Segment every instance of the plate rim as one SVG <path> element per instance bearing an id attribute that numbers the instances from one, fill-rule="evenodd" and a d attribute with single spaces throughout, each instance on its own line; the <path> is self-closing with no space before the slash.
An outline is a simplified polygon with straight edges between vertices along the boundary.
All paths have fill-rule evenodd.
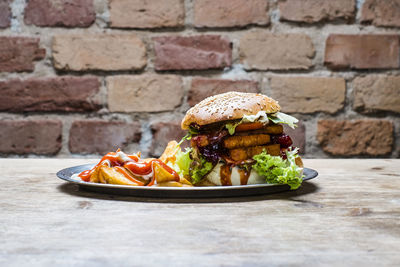
<path id="1" fill-rule="evenodd" d="M 74 180 L 69 177 L 64 177 L 64 173 L 76 168 L 83 167 L 91 168 L 96 165 L 94 164 L 84 164 L 80 165 L 73 166 L 59 170 L 56 174 L 57 177 L 62 180 L 82 186 L 96 187 L 112 189 L 121 189 L 153 191 L 203 191 L 216 190 L 220 191 L 229 190 L 236 190 L 256 188 L 265 188 L 269 187 L 282 186 L 287 184 L 258 184 L 244 185 L 222 186 L 215 186 L 193 187 L 154 187 L 142 186 L 120 185 L 110 184 L 94 183 Z M 305 179 L 303 177 L 303 181 L 312 180 L 320 174 L 314 169 L 304 167 L 303 169 L 306 169 L 313 172 L 313 174 Z"/>

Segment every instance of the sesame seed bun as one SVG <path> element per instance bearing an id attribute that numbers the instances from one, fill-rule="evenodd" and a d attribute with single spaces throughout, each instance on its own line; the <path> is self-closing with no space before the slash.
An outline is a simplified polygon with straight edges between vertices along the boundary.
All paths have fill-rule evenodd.
<path id="1" fill-rule="evenodd" d="M 273 100 L 273 99 L 261 94 L 237 92 L 229 92 L 212 96 L 205 99 L 190 109 L 188 111 L 182 121 L 181 126 L 184 130 L 188 129 L 190 124 L 196 123 L 200 126 L 218 122 L 230 120 L 240 119 L 245 115 L 255 115 L 260 111 L 264 111 L 268 114 L 280 111 L 280 107 L 277 101 Z"/>

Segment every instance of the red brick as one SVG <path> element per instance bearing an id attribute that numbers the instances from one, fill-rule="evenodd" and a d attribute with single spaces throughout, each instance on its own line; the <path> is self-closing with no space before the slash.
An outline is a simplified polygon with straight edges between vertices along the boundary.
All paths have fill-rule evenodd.
<path id="1" fill-rule="evenodd" d="M 11 9 L 9 5 L 10 4 L 11 0 L 2 0 L 0 3 L 0 28 L 6 28 L 10 26 L 11 18 Z"/>
<path id="2" fill-rule="evenodd" d="M 361 19 L 360 19 L 362 23 L 371 23 L 377 26 L 389 26 L 400 27 L 400 0 L 366 0 L 363 5 L 361 11 Z"/>
<path id="3" fill-rule="evenodd" d="M 354 101 L 353 106 L 355 110 L 363 112 L 388 111 L 400 113 L 400 76 L 376 75 L 370 75 L 365 77 L 359 77 L 355 78 L 353 82 L 354 94 Z"/>
<path id="4" fill-rule="evenodd" d="M 217 1 L 211 0 L 195 0 L 194 5 L 194 25 L 197 27 L 227 27 L 244 26 L 252 24 L 261 25 L 269 25 L 268 6 L 268 2 L 265 0 L 221 0 Z"/>
<path id="5" fill-rule="evenodd" d="M 65 70 L 81 71 L 96 70 L 110 71 L 131 70 L 136 70 L 143 69 L 146 65 L 146 48 L 143 42 L 137 35 L 133 34 L 84 34 L 82 35 L 59 35 L 54 37 L 52 45 L 53 57 L 53 62 L 56 69 Z"/>
<path id="6" fill-rule="evenodd" d="M 62 123 L 57 120 L 4 120 L 0 122 L 0 139 L 2 140 L 0 143 L 0 153 L 15 154 L 55 154 L 61 149 L 62 129 Z"/>
<path id="7" fill-rule="evenodd" d="M 284 133 L 285 133 L 290 136 L 293 142 L 293 146 L 299 148 L 299 153 L 301 154 L 305 154 L 306 150 L 305 143 L 306 145 L 306 141 L 305 134 L 306 136 L 305 130 L 306 132 L 305 126 L 300 120 L 297 124 L 298 128 L 297 126 L 294 130 L 286 125 L 284 125 Z"/>
<path id="8" fill-rule="evenodd" d="M 111 27 L 122 28 L 150 28 L 173 27 L 179 27 L 184 25 L 184 21 L 185 13 L 183 0 L 166 0 L 158 1 L 136 0 L 111 0 L 109 5 L 110 9 L 110 21 Z"/>
<path id="9" fill-rule="evenodd" d="M 387 155 L 392 151 L 393 139 L 393 127 L 392 122 L 384 120 L 361 120 L 347 121 L 325 120 L 318 121 L 317 138 L 319 143 L 324 151 L 330 154 L 338 156 L 350 156 L 365 155 L 374 156 Z"/>
<path id="10" fill-rule="evenodd" d="M 308 69 L 313 65 L 312 60 L 315 54 L 315 50 L 311 40 L 306 34 L 275 34 L 264 31 L 258 30 L 246 33 L 240 40 L 240 58 L 246 69 L 271 70 L 307 69 Z"/>
<path id="11" fill-rule="evenodd" d="M 170 111 L 181 104 L 184 92 L 182 77 L 175 75 L 142 74 L 144 75 L 121 75 L 109 77 L 107 79 L 108 97 L 108 104 L 110 112 L 151 112 Z"/>
<path id="12" fill-rule="evenodd" d="M 285 76 L 273 76 L 270 81 L 271 93 L 271 97 L 277 100 L 281 106 L 284 112 L 295 113 L 306 113 L 321 112 L 334 113 L 342 109 L 345 101 L 345 95 L 346 87 L 344 78 L 321 77 Z"/>
<path id="13" fill-rule="evenodd" d="M 34 61 L 43 59 L 45 56 L 45 49 L 39 48 L 39 39 L 35 38 L 21 37 L 0 37 L 0 72 L 20 72 L 27 71 L 32 72 L 34 69 Z"/>
<path id="14" fill-rule="evenodd" d="M 399 35 L 353 35 L 331 34 L 326 41 L 325 56 L 325 63 L 329 68 L 336 69 L 345 69 L 349 68 L 354 69 L 374 69 L 397 68 L 399 67 Z"/>
<path id="15" fill-rule="evenodd" d="M 278 2 L 280 14 L 280 20 L 297 22 L 314 23 L 324 21 L 332 21 L 336 19 L 342 19 L 349 20 L 355 18 L 356 5 L 355 0 L 330 0 L 326 1 L 316 0 L 282 0 Z"/>
<path id="16" fill-rule="evenodd" d="M 139 143 L 141 136 L 141 126 L 138 122 L 129 123 L 113 121 L 93 120 L 87 120 L 85 121 L 74 121 L 71 127 L 69 137 L 69 149 L 71 153 L 92 154 L 96 153 L 103 154 L 121 148 L 122 150 L 132 143 Z"/>
<path id="17" fill-rule="evenodd" d="M 50 0 L 29 0 L 25 10 L 24 22 L 29 25 L 32 24 L 44 27 L 48 26 L 51 27 L 61 26 L 66 27 L 88 27 L 95 21 L 96 17 L 93 2 L 93 0 L 56 0 L 58 1 Z"/>
<path id="18" fill-rule="evenodd" d="M 32 78 L 24 80 L 16 79 L 0 82 L 0 111 L 16 112 L 37 111 L 92 111 L 101 108 L 100 103 L 95 98 L 99 90 L 100 83 L 96 77 L 90 76 L 83 77 L 61 76 L 62 77 L 44 78 Z"/>
<path id="19" fill-rule="evenodd" d="M 201 35 L 197 36 L 166 36 L 153 38 L 156 58 L 155 61 L 155 66 L 156 70 L 191 70 L 214 69 L 220 69 L 231 65 L 232 59 L 232 53 L 231 44 L 229 40 L 218 35 Z"/>
<path id="20" fill-rule="evenodd" d="M 150 156 L 158 157 L 162 154 L 166 147 L 169 141 L 176 140 L 178 143 L 182 138 L 187 133 L 181 129 L 180 122 L 176 121 L 174 122 L 159 122 L 151 125 L 151 129 L 153 136 L 150 151 Z"/>
<path id="21" fill-rule="evenodd" d="M 197 78 L 193 78 L 192 81 L 191 87 L 188 93 L 188 102 L 190 106 L 193 106 L 202 100 L 210 96 L 227 92 L 232 91 L 247 92 L 251 92 L 255 93 L 259 92 L 258 82 L 254 81 L 246 80 L 235 80 L 217 79 Z"/>

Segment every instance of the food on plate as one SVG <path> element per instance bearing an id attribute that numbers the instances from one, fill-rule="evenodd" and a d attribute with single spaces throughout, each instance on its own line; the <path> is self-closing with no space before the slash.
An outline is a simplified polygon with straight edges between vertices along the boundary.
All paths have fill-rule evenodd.
<path id="1" fill-rule="evenodd" d="M 298 120 L 293 117 L 281 112 L 278 102 L 262 94 L 234 92 L 230 92 L 222 94 L 208 97 L 190 109 L 182 121 L 181 126 L 183 130 L 188 130 L 188 134 L 184 139 L 190 140 L 190 148 L 185 151 L 181 149 L 179 144 L 173 141 L 167 146 L 166 150 L 160 159 L 189 181 L 196 186 L 220 186 L 258 184 L 262 183 L 287 184 L 294 190 L 301 185 L 303 166 L 301 159 L 298 155 L 298 148 L 293 148 L 291 139 L 283 130 L 282 123 L 294 128 Z"/>
<path id="2" fill-rule="evenodd" d="M 128 155 L 118 149 L 116 152 L 111 152 L 105 155 L 96 166 L 89 170 L 84 171 L 76 175 L 75 177 L 87 182 L 137 186 L 172 186 L 177 187 L 192 186 L 190 182 L 176 173 L 171 167 L 167 166 L 164 162 L 159 159 L 150 158 L 148 159 L 141 159 L 139 154 Z"/>
<path id="3" fill-rule="evenodd" d="M 106 154 L 97 165 L 91 169 L 75 175 L 84 181 L 90 182 L 137 186 L 172 186 L 176 187 L 199 186 L 222 186 L 260 184 L 287 184 L 292 189 L 296 189 L 302 184 L 303 170 L 303 164 L 298 152 L 298 148 L 293 147 L 292 139 L 284 132 L 283 123 L 293 128 L 299 120 L 281 112 L 278 102 L 262 94 L 234 92 L 229 92 L 222 94 L 208 97 L 190 109 L 182 120 L 181 127 L 189 132 L 180 142 L 170 141 L 159 159 L 152 158 L 140 159 L 140 153 L 131 155 L 126 154 L 119 150 Z M 186 140 L 190 140 L 190 147 L 182 151 L 181 144 Z"/>

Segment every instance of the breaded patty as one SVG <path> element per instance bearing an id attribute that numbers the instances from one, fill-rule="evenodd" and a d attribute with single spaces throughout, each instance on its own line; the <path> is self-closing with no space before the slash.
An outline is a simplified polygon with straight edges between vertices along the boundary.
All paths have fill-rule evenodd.
<path id="1" fill-rule="evenodd" d="M 248 147 L 266 144 L 270 142 L 270 136 L 266 134 L 254 134 L 256 135 L 240 136 L 235 136 L 227 137 L 224 141 L 224 146 L 229 149 L 232 149 L 242 147 Z"/>
<path id="2" fill-rule="evenodd" d="M 229 154 L 231 159 L 235 161 L 240 161 L 248 159 L 263 152 L 264 150 L 269 154 L 273 156 L 279 156 L 280 154 L 280 145 L 278 144 L 273 144 L 271 145 L 261 146 L 243 147 L 229 150 Z"/>
<path id="3" fill-rule="evenodd" d="M 246 132 L 236 132 L 235 135 L 243 136 L 247 135 L 258 134 L 282 134 L 283 132 L 283 126 L 281 125 L 270 125 L 261 129 L 258 129 Z"/>

